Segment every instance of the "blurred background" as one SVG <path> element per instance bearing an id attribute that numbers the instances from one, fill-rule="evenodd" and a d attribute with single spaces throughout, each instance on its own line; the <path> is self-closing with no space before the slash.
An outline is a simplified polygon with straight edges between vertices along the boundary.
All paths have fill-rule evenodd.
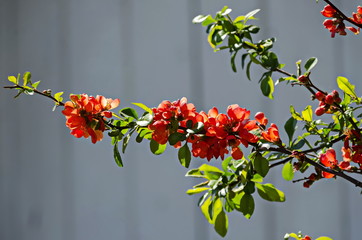
<path id="1" fill-rule="evenodd" d="M 315 106 L 317 102 L 309 102 L 310 94 L 304 89 L 283 84 L 277 85 L 274 102 L 263 97 L 257 83 L 261 70 L 253 67 L 252 81 L 248 81 L 244 72 L 239 68 L 238 74 L 231 71 L 228 52 L 214 53 L 207 43 L 205 29 L 190 22 L 198 14 L 214 14 L 226 5 L 233 9 L 232 18 L 258 8 L 263 9 L 257 15 L 261 31 L 256 40 L 271 37 L 277 37 L 274 50 L 288 72 L 295 72 L 295 62 L 300 59 L 304 61 L 313 56 L 319 57 L 319 63 L 312 74 L 312 79 L 323 89 L 330 91 L 337 88 L 335 77 L 344 75 L 361 91 L 361 36 L 354 36 L 330 38 L 330 33 L 322 25 L 324 18 L 320 13 L 324 5 L 322 0 L 318 5 L 314 0 L 257 0 L 251 1 L 187 0 L 0 0 L 0 72 L 3 86 L 7 84 L 7 76 L 31 70 L 34 81 L 41 80 L 40 89 L 51 89 L 55 92 L 65 90 L 65 98 L 71 93 L 84 93 L 121 99 L 121 107 L 131 106 L 130 102 L 142 102 L 153 108 L 166 99 L 175 100 L 185 96 L 201 111 L 216 106 L 222 111 L 229 105 L 236 103 L 252 111 L 252 115 L 263 110 L 270 120 L 281 127 L 289 117 L 289 105 L 293 104 L 299 112 L 308 104 Z M 184 177 L 186 170 L 178 163 L 176 150 L 169 148 L 162 156 L 152 156 L 146 143 L 131 143 L 123 157 L 125 168 L 120 168 L 114 163 L 112 149 L 108 138 L 94 145 L 87 139 L 76 139 L 70 135 L 60 108 L 52 112 L 53 103 L 41 96 L 13 98 L 16 92 L 0 88 L 0 239 L 5 240 L 112 240 L 221 239 L 204 218 L 197 206 L 198 196 L 187 196 L 185 191 L 198 182 Z M 318 182 L 309 189 L 302 188 L 302 183 L 285 182 L 281 176 L 281 167 L 270 171 L 269 181 L 286 193 L 286 203 L 270 203 L 256 197 L 256 210 L 251 220 L 247 220 L 240 214 L 230 213 L 228 234 L 225 239 L 283 239 L 284 233 L 302 231 L 314 237 L 326 234 L 336 240 L 360 239 L 360 220 L 362 214 L 360 190 L 343 180 L 327 180 Z M 334 1 L 349 15 L 360 1 Z M 193 159 L 192 168 L 201 165 L 205 160 Z"/>

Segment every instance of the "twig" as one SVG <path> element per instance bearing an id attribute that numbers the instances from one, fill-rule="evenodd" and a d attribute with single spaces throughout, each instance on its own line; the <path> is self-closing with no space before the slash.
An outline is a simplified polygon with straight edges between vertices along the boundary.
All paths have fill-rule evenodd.
<path id="1" fill-rule="evenodd" d="M 343 20 L 345 20 L 354 25 L 360 28 L 362 28 L 362 24 L 357 23 L 351 19 L 346 16 L 342 11 L 331 2 L 329 0 L 325 0 L 323 1 L 330 5 L 333 9 L 337 11 L 337 12 Z"/>
<path id="2" fill-rule="evenodd" d="M 34 89 L 31 90 L 35 92 L 34 93 L 44 96 L 49 98 L 58 104 L 58 105 L 63 106 L 64 106 L 64 103 L 60 101 L 59 101 L 52 96 L 48 94 L 41 92 L 38 90 L 34 88 Z M 19 88 L 24 90 L 28 90 L 28 89 L 22 86 L 18 85 L 13 85 L 15 86 L 5 86 L 2 88 L 9 89 L 19 89 Z"/>

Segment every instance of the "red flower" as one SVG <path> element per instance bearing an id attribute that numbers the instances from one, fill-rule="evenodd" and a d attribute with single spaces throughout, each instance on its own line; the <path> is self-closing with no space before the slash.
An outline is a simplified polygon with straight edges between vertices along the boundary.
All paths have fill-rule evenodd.
<path id="1" fill-rule="evenodd" d="M 353 17 L 353 21 L 357 23 L 358 24 L 362 24 L 362 7 L 360 6 L 358 6 L 357 9 L 357 13 L 353 13 L 352 15 Z"/>
<path id="2" fill-rule="evenodd" d="M 62 112 L 66 118 L 66 126 L 71 130 L 71 134 L 78 138 L 82 137 L 87 138 L 91 136 L 92 144 L 102 140 L 105 129 L 105 118 L 109 118 L 112 117 L 112 113 L 108 110 L 115 108 L 119 105 L 120 101 L 119 99 L 111 100 L 113 99 L 108 99 L 102 96 L 97 96 L 95 98 L 86 94 L 80 95 L 71 95 L 70 97 L 71 101 L 67 101 Z"/>
<path id="3" fill-rule="evenodd" d="M 322 15 L 326 17 L 336 17 L 336 15 L 337 11 L 331 6 L 330 5 L 326 5 L 322 11 L 321 12 Z"/>
<path id="4" fill-rule="evenodd" d="M 255 114 L 255 118 L 258 123 L 264 126 L 266 126 L 268 124 L 268 120 L 265 116 L 263 112 L 259 112 Z"/>
<path id="5" fill-rule="evenodd" d="M 166 144 L 168 140 L 169 135 L 177 131 L 178 131 L 179 126 L 185 127 L 188 120 L 190 120 L 195 124 L 197 114 L 195 106 L 191 103 L 187 103 L 187 98 L 183 98 L 173 102 L 166 100 L 160 103 L 158 107 L 152 109 L 154 114 L 153 121 L 148 127 L 151 130 L 153 130 L 152 139 L 161 144 Z M 178 147 L 181 145 L 176 143 L 174 146 Z"/>
<path id="6" fill-rule="evenodd" d="M 343 20 L 337 19 L 328 19 L 323 22 L 324 27 L 330 31 L 331 33 L 331 37 L 334 38 L 336 33 L 337 33 L 341 35 L 346 35 L 345 28 L 346 28 L 344 22 L 343 24 Z"/>
<path id="7" fill-rule="evenodd" d="M 262 136 L 266 141 L 275 143 L 280 142 L 280 138 L 278 128 L 273 122 L 270 127 L 269 127 L 267 131 L 262 132 Z"/>
<path id="8" fill-rule="evenodd" d="M 319 159 L 321 163 L 325 166 L 333 169 L 334 168 L 338 165 L 338 161 L 336 159 L 336 154 L 334 149 L 331 148 L 327 150 L 326 153 L 320 155 Z M 333 174 L 326 172 L 323 171 L 322 173 L 323 177 L 327 178 L 331 178 L 334 177 L 334 174 Z"/>
<path id="9" fill-rule="evenodd" d="M 332 168 L 336 166 L 338 163 L 338 161 L 336 159 L 336 154 L 334 149 L 331 148 L 327 150 L 326 153 L 320 155 L 319 160 L 320 158 L 320 161 L 324 166 Z"/>

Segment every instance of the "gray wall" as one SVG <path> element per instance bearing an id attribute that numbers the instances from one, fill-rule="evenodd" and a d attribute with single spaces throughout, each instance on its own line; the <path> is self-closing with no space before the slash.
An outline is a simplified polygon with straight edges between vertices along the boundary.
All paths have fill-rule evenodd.
<path id="1" fill-rule="evenodd" d="M 0 0 L 0 31 L 0 77 L 4 84 L 8 75 L 31 70 L 35 79 L 43 80 L 40 87 L 71 93 L 101 94 L 107 97 L 121 98 L 121 107 L 130 106 L 130 102 L 142 102 L 154 107 L 164 99 L 176 100 L 184 95 L 202 111 L 215 106 L 224 109 L 234 102 L 255 112 L 264 111 L 272 122 L 282 125 L 289 116 L 289 105 L 293 103 L 300 112 L 308 103 L 309 95 L 304 89 L 281 85 L 277 87 L 275 101 L 262 98 L 257 82 L 259 70 L 255 68 L 252 83 L 247 80 L 244 72 L 231 73 L 228 53 L 214 53 L 208 46 L 203 28 L 190 22 L 192 18 L 201 13 L 214 13 L 226 4 L 233 9 L 233 17 L 257 8 L 263 9 L 257 16 L 262 27 L 261 38 L 274 36 L 278 39 L 275 50 L 290 71 L 294 71 L 294 63 L 299 59 L 305 60 L 312 56 L 319 57 L 319 66 L 311 76 L 324 88 L 330 91 L 336 88 L 335 78 L 339 75 L 347 76 L 357 87 L 361 88 L 360 36 L 331 39 L 321 23 L 325 19 L 319 13 L 323 6 L 312 1 L 289 0 L 251 1 L 188 0 L 176 1 L 164 0 Z M 89 139 L 74 139 L 65 127 L 60 109 L 52 113 L 52 103 L 45 98 L 22 96 L 15 101 L 12 97 L 16 93 L 0 88 L 0 240 L 37 240 L 156 239 L 220 239 L 202 216 L 196 205 L 199 196 L 191 197 L 184 193 L 195 181 L 183 177 L 186 171 L 178 163 L 176 151 L 170 148 L 162 157 L 153 156 L 149 151 L 146 143 L 130 145 L 124 157 L 125 168 L 118 168 L 113 161 L 111 146 L 108 140 L 92 145 Z M 301 230 L 313 236 L 328 235 L 336 239 L 360 239 L 361 198 L 359 190 L 341 180 L 320 181 L 309 189 L 281 180 L 280 169 L 274 169 L 269 179 L 287 194 L 287 202 L 283 204 L 269 203 L 258 199 L 255 214 L 249 222 L 239 214 L 231 214 L 228 239 L 282 239 L 284 233 Z M 355 11 L 356 1 L 343 2 L 343 8 L 349 12 Z M 205 161 L 194 159 L 193 166 L 197 166 Z"/>

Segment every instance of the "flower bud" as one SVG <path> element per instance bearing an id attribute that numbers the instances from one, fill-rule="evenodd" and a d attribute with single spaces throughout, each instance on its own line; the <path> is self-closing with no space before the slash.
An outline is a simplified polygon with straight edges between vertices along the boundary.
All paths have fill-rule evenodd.
<path id="1" fill-rule="evenodd" d="M 307 83 L 308 81 L 308 77 L 304 76 L 306 75 L 302 75 L 298 77 L 298 81 L 302 83 Z"/>
<path id="2" fill-rule="evenodd" d="M 332 95 L 330 94 L 328 94 L 325 98 L 325 103 L 330 104 L 328 105 L 332 105 L 334 103 L 334 99 Z"/>
<path id="3" fill-rule="evenodd" d="M 325 94 L 319 91 L 315 94 L 315 98 L 319 100 L 320 101 L 321 101 L 325 98 Z"/>
<path id="4" fill-rule="evenodd" d="M 319 107 L 315 110 L 315 114 L 318 116 L 321 116 L 322 115 L 326 112 L 324 107 Z"/>

